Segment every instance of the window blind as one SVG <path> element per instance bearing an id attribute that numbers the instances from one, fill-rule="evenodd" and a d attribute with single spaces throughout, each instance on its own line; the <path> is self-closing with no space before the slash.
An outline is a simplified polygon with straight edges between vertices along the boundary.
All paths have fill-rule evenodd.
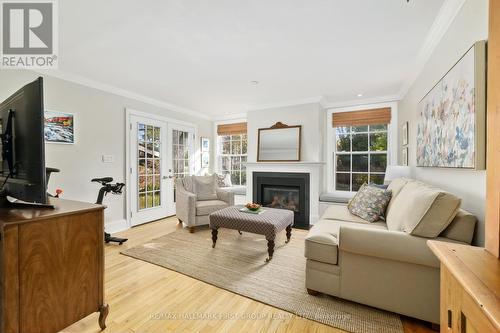
<path id="1" fill-rule="evenodd" d="M 348 112 L 333 113 L 332 120 L 332 127 L 354 126 L 375 125 L 385 124 L 389 124 L 391 120 L 391 108 L 387 107 L 388 108 L 381 108 Z"/>
<path id="2" fill-rule="evenodd" d="M 246 134 L 247 132 L 247 124 L 246 122 L 242 122 L 240 123 L 226 124 L 222 124 L 218 125 L 217 130 L 217 134 L 220 135 L 231 135 Z"/>

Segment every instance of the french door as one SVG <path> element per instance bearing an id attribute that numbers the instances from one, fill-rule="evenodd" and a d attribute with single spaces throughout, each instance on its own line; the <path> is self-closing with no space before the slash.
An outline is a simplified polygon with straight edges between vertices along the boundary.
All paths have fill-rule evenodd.
<path id="1" fill-rule="evenodd" d="M 175 178 L 193 173 L 193 154 L 194 132 L 192 128 L 157 119 L 134 115 L 130 115 L 130 132 L 129 157 L 130 173 L 129 184 L 130 222 L 132 226 L 160 219 L 175 214 L 175 195 L 174 182 Z"/>

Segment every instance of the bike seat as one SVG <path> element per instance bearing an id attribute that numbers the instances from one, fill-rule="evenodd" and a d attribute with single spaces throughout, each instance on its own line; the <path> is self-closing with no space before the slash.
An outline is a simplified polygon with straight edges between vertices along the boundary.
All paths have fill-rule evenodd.
<path id="1" fill-rule="evenodd" d="M 100 183 L 104 185 L 113 181 L 113 178 L 111 177 L 105 177 L 101 178 L 95 178 L 90 181 L 92 182 L 96 182 Z"/>

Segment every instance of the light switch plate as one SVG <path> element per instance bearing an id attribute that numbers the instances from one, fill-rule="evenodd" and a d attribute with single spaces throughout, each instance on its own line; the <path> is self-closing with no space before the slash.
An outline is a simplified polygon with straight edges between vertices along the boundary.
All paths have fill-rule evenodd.
<path id="1" fill-rule="evenodd" d="M 102 155 L 102 162 L 105 163 L 113 163 L 114 161 L 114 155 Z"/>

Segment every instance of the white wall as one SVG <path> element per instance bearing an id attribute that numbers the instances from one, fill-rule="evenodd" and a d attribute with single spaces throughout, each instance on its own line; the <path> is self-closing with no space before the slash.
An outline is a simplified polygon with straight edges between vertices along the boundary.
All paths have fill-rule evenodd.
<path id="1" fill-rule="evenodd" d="M 322 162 L 323 154 L 323 146 L 322 144 L 324 139 L 323 128 L 320 124 L 324 121 L 324 113 L 319 103 L 312 103 L 308 104 L 248 111 L 247 116 L 248 146 L 248 162 L 256 162 L 257 156 L 258 128 L 269 128 L 277 122 L 281 122 L 288 125 L 302 125 L 301 161 L 307 161 Z"/>
<path id="2" fill-rule="evenodd" d="M 140 111 L 193 123 L 198 131 L 198 136 L 210 137 L 213 151 L 212 126 L 211 121 L 172 111 L 134 100 L 102 91 L 48 76 L 44 76 L 44 84 L 45 108 L 49 110 L 69 112 L 75 114 L 75 137 L 76 141 L 75 145 L 46 144 L 46 165 L 61 169 L 61 173 L 53 175 L 50 181 L 49 190 L 53 193 L 56 187 L 64 189 L 63 198 L 92 202 L 95 202 L 99 185 L 90 182 L 90 178 L 110 176 L 121 182 L 125 179 L 125 108 L 131 108 Z M 17 70 L 0 70 L 0 100 L 3 100 L 22 86 L 40 75 L 32 72 Z M 119 196 L 110 195 L 105 200 L 106 206 L 106 224 L 125 220 L 125 195 Z M 102 154 L 114 155 L 114 163 L 102 163 Z M 200 140 L 196 137 L 195 148 L 199 153 Z"/>
<path id="3" fill-rule="evenodd" d="M 484 245 L 484 226 L 486 187 L 486 172 L 454 169 L 420 168 L 415 167 L 416 163 L 416 143 L 417 109 L 418 103 L 425 95 L 456 62 L 476 41 L 487 39 L 488 31 L 488 0 L 467 0 L 444 36 L 415 82 L 399 104 L 399 131 L 404 121 L 409 121 L 409 137 L 409 163 L 416 178 L 428 183 L 436 185 L 457 195 L 463 199 L 462 206 L 478 216 L 479 222 L 474 242 L 478 245 Z"/>

